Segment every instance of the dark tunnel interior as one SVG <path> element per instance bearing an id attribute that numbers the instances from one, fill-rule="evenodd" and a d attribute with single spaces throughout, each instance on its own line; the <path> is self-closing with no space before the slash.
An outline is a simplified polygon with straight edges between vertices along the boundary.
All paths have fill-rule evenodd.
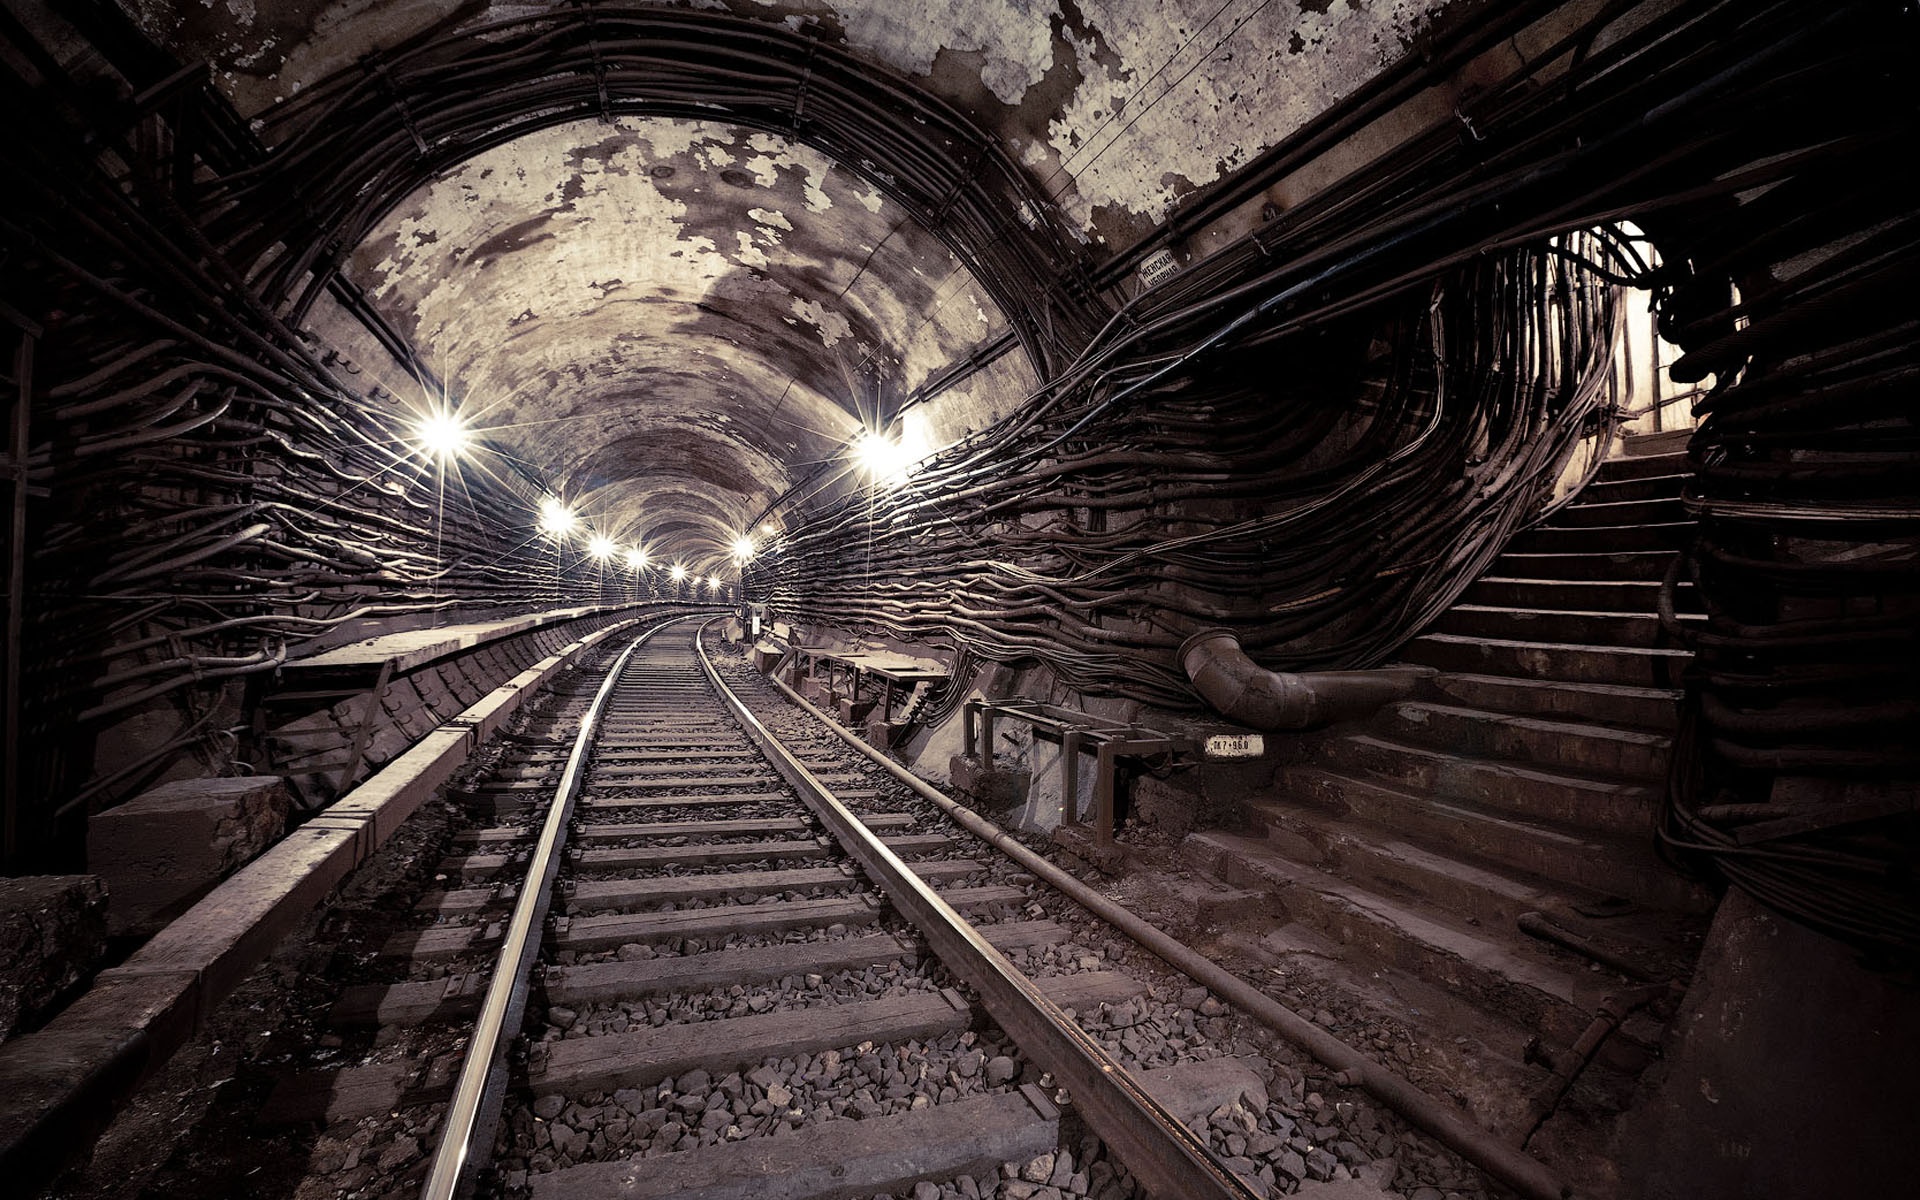
<path id="1" fill-rule="evenodd" d="M 571 0 L 5 0 L 0 344 L 7 408 L 4 869 L 0 891 L 0 1168 L 46 1197 L 730 1196 L 1071 1197 L 1841 1197 L 1905 1190 L 1905 1127 L 1920 1104 L 1919 534 L 1915 6 L 1890 0 L 1166 0 Z M 977 835 L 981 880 L 913 857 Z M 567 1067 L 604 1044 L 653 1066 Z M 853 848 L 838 869 L 799 859 L 815 838 Z M 945 993 L 945 1025 L 906 1017 Z"/>

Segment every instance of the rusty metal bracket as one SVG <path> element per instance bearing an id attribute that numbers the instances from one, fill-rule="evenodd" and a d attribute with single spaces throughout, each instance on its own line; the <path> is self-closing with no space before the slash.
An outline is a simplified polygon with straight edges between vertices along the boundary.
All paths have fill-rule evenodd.
<path id="1" fill-rule="evenodd" d="M 1078 826 L 1078 756 L 1090 745 L 1096 754 L 1094 845 L 1103 849 L 1112 847 L 1116 822 L 1117 761 L 1123 757 L 1141 759 L 1164 755 L 1176 761 L 1180 755 L 1196 753 L 1198 747 L 1193 738 L 1159 731 L 1047 702 L 1024 700 L 969 700 L 962 707 L 963 752 L 990 768 L 996 715 L 1026 721 L 1037 735 L 1050 735 L 1062 744 L 1061 774 L 1064 809 L 1063 825 Z"/>

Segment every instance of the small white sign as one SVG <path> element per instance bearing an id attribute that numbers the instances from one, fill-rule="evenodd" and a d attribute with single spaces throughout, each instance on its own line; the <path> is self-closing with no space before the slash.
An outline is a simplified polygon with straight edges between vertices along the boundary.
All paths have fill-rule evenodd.
<path id="1" fill-rule="evenodd" d="M 1150 288 L 1179 273 L 1180 267 L 1174 254 L 1170 249 L 1162 248 L 1152 253 L 1142 260 L 1138 268 L 1139 273 L 1146 286 Z"/>
<path id="2" fill-rule="evenodd" d="M 1204 746 L 1205 758 L 1212 759 L 1256 758 L 1265 754 L 1264 738 L 1261 734 L 1245 734 L 1216 734 L 1207 736 Z"/>

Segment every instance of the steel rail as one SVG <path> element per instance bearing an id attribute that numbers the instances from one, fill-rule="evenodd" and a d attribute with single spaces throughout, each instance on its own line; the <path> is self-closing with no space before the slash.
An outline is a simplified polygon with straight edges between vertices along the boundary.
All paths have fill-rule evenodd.
<path id="1" fill-rule="evenodd" d="M 827 829 L 885 891 L 896 909 L 918 929 L 939 959 L 978 995 L 984 1008 L 1024 1051 L 1066 1087 L 1086 1122 L 1153 1195 L 1188 1200 L 1252 1200 L 1257 1195 L 1213 1157 L 1206 1144 L 1152 1097 L 1130 1073 L 1072 1020 L 891 850 L 759 721 L 720 676 L 697 636 L 695 642 L 703 671 L 749 735 Z"/>
<path id="2" fill-rule="evenodd" d="M 707 615 L 695 614 L 662 621 L 639 635 L 625 648 L 603 680 L 581 722 L 505 934 L 483 1005 L 475 1022 L 421 1196 L 423 1200 L 450 1200 L 471 1192 L 472 1174 L 482 1163 L 472 1152 L 476 1133 L 484 1133 L 490 1142 L 493 1120 L 482 1118 L 490 1109 L 496 1116 L 504 1080 L 501 1058 L 507 1037 L 521 1025 L 528 988 L 528 975 L 540 948 L 539 929 L 544 924 L 565 838 L 601 714 L 636 651 L 662 630 Z"/>
<path id="3" fill-rule="evenodd" d="M 1221 966 L 1054 865 L 990 821 L 932 787 L 777 679 L 767 680 L 798 707 L 821 721 L 837 736 L 967 829 L 1177 970 L 1247 1012 L 1337 1072 L 1338 1083 L 1362 1088 L 1526 1200 L 1571 1200 L 1576 1194 L 1546 1164 L 1464 1119 L 1453 1109 Z"/>

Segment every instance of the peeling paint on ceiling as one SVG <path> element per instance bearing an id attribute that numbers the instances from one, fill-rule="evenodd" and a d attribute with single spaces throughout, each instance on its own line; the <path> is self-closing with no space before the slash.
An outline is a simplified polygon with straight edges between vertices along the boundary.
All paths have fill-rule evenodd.
<path id="1" fill-rule="evenodd" d="M 952 254 L 861 179 L 810 149 L 763 132 L 698 121 L 623 118 L 558 125 L 480 154 L 404 200 L 355 251 L 346 270 L 394 326 L 411 338 L 489 440 L 531 465 L 610 537 L 657 543 L 669 530 L 699 542 L 686 553 L 712 553 L 813 464 L 837 452 L 878 408 L 1005 331 L 996 308 Z M 1023 390 L 1033 382 L 1023 371 L 1010 381 Z"/>
<path id="2" fill-rule="evenodd" d="M 1155 224 L 1179 197 L 1231 173 L 1403 55 L 1445 6 L 1440 0 L 741 0 L 704 0 L 694 6 L 808 31 L 912 80 L 974 115 L 1044 181 L 1089 238 L 1120 248 Z M 450 20 L 472 23 L 538 14 L 560 5 L 470 0 L 280 0 L 257 14 L 248 0 L 121 0 L 146 31 L 188 57 L 206 57 L 242 112 L 257 113 L 374 50 Z M 751 150 L 740 167 L 758 170 Z"/>

